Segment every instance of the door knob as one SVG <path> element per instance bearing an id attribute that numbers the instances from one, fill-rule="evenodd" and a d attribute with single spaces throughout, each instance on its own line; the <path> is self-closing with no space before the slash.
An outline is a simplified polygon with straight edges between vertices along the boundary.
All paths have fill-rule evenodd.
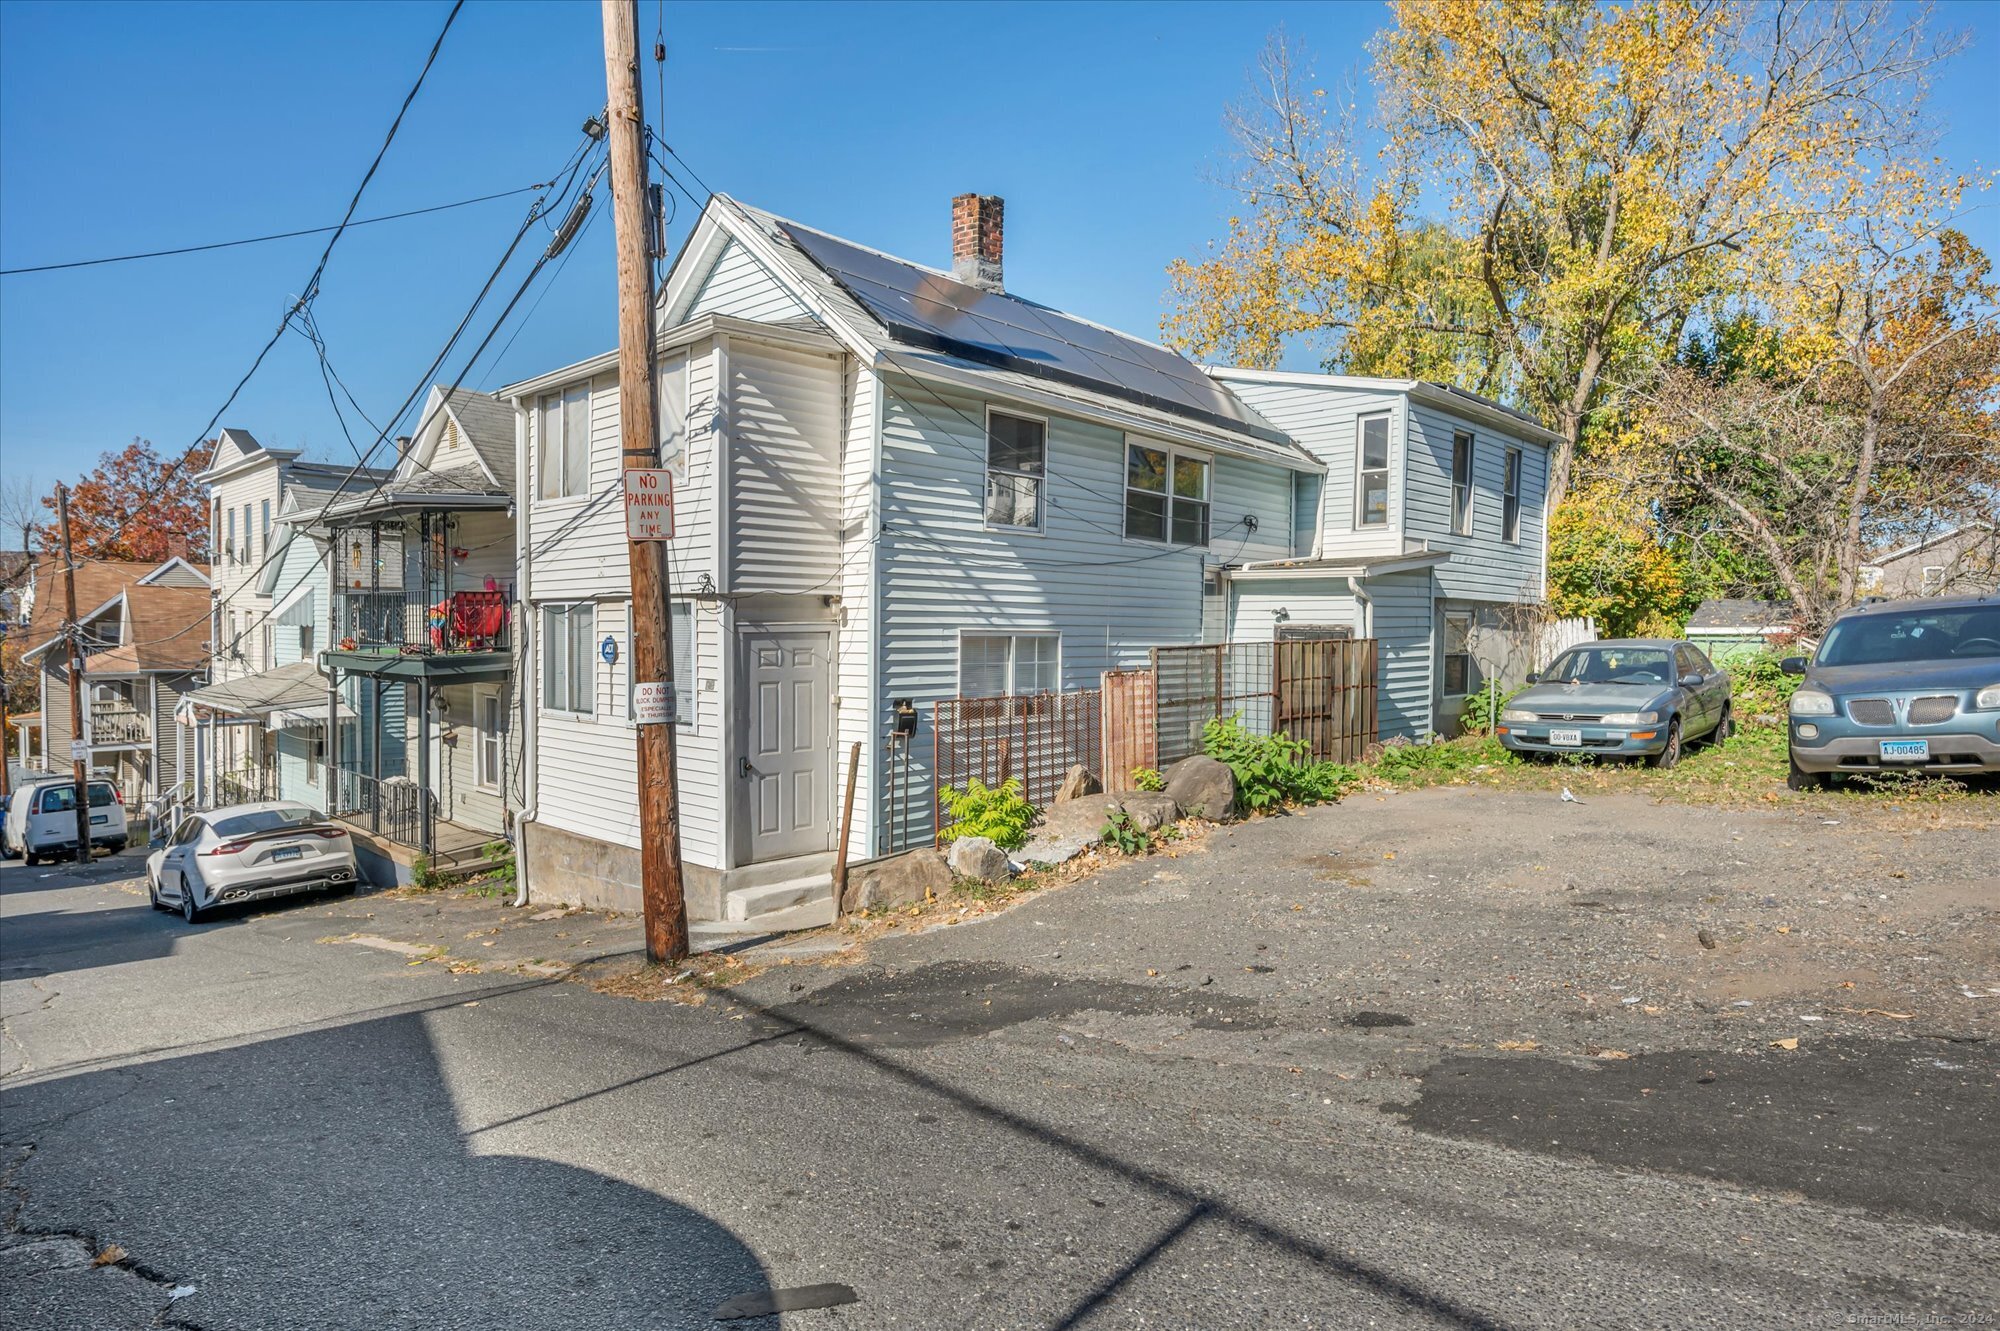
<path id="1" fill-rule="evenodd" d="M 755 774 L 754 770 L 747 757 L 739 757 L 739 767 L 740 775 L 747 778 Z"/>

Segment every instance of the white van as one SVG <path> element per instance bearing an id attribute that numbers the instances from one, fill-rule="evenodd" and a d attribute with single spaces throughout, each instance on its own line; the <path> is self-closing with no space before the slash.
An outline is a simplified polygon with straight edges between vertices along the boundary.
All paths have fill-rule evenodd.
<path id="1" fill-rule="evenodd" d="M 16 791 L 8 805 L 5 839 L 10 848 L 21 848 L 30 867 L 59 854 L 74 855 L 76 844 L 74 781 L 68 778 L 39 781 Z M 112 782 L 94 779 L 88 783 L 90 839 L 92 850 L 102 846 L 115 854 L 123 851 L 128 843 L 127 814 Z"/>

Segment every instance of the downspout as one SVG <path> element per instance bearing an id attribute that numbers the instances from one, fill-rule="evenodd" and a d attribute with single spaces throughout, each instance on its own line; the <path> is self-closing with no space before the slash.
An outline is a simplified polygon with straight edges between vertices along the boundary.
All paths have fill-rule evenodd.
<path id="1" fill-rule="evenodd" d="M 530 524 L 527 509 L 517 500 L 508 510 L 515 523 L 516 651 L 514 694 L 519 703 L 523 724 L 521 756 L 525 795 L 523 808 L 514 821 L 513 835 L 517 889 L 513 905 L 524 908 L 530 901 L 529 867 L 526 852 L 527 828 L 538 819 L 538 779 L 537 742 L 538 708 L 535 704 L 532 666 L 534 651 L 531 576 Z M 528 429 L 520 400 L 515 398 L 517 438 L 515 475 L 517 487 L 528 493 L 521 480 L 529 476 Z"/>

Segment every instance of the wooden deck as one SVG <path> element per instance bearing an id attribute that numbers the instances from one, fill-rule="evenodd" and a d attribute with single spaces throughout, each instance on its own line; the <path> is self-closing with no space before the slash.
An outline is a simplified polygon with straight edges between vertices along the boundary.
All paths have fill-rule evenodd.
<path id="1" fill-rule="evenodd" d="M 482 867 L 484 846 L 506 839 L 503 834 L 440 820 L 435 825 L 433 834 L 434 852 L 430 863 L 434 870 L 456 872 Z M 404 876 L 421 854 L 417 849 L 401 844 L 369 829 L 366 818 L 336 818 L 348 830 L 359 848 L 371 851 L 396 866 L 399 878 Z"/>

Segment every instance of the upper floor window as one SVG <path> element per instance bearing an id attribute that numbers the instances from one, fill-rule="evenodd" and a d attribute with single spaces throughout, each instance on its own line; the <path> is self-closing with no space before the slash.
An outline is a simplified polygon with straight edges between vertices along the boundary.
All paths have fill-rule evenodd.
<path id="1" fill-rule="evenodd" d="M 1357 526 L 1387 525 L 1389 498 L 1389 415 L 1383 414 L 1362 419 L 1358 425 L 1357 472 Z"/>
<path id="2" fill-rule="evenodd" d="M 1503 539 L 1511 543 L 1520 541 L 1521 486 L 1523 453 L 1518 449 L 1511 448 L 1506 451 L 1503 496 Z"/>
<path id="3" fill-rule="evenodd" d="M 233 506 L 227 510 L 226 521 L 226 533 L 224 545 L 224 553 L 226 561 L 232 563 L 236 562 L 237 557 L 236 534 L 236 513 Z"/>
<path id="4" fill-rule="evenodd" d="M 1454 434 L 1452 461 L 1452 532 L 1462 535 L 1471 535 L 1473 522 L 1473 477 L 1474 443 L 1472 434 L 1460 432 Z"/>
<path id="5" fill-rule="evenodd" d="M 269 500 L 261 501 L 260 520 L 261 541 L 267 557 L 269 553 L 272 526 L 271 519 L 271 504 Z"/>
<path id="6" fill-rule="evenodd" d="M 583 496 L 588 491 L 590 394 L 588 385 L 580 385 L 565 392 L 544 396 L 540 402 L 537 435 L 537 497 L 543 499 Z"/>
<path id="7" fill-rule="evenodd" d="M 1169 450 L 1128 443 L 1124 530 L 1126 538 L 1205 547 L 1209 538 L 1209 463 L 1206 459 L 1175 454 Z"/>
<path id="8" fill-rule="evenodd" d="M 255 549 L 253 519 L 253 505 L 247 501 L 243 506 L 243 516 L 242 520 L 243 534 L 242 562 L 248 563 L 255 559 Z"/>
<path id="9" fill-rule="evenodd" d="M 1046 421 L 989 410 L 987 421 L 988 453 L 985 509 L 987 525 L 999 527 L 1038 528 L 1041 524 L 1041 498 L 1046 466 Z"/>
<path id="10" fill-rule="evenodd" d="M 967 634 L 960 638 L 959 696 L 970 698 L 1036 694 L 1060 691 L 1059 636 L 1052 634 Z"/>

